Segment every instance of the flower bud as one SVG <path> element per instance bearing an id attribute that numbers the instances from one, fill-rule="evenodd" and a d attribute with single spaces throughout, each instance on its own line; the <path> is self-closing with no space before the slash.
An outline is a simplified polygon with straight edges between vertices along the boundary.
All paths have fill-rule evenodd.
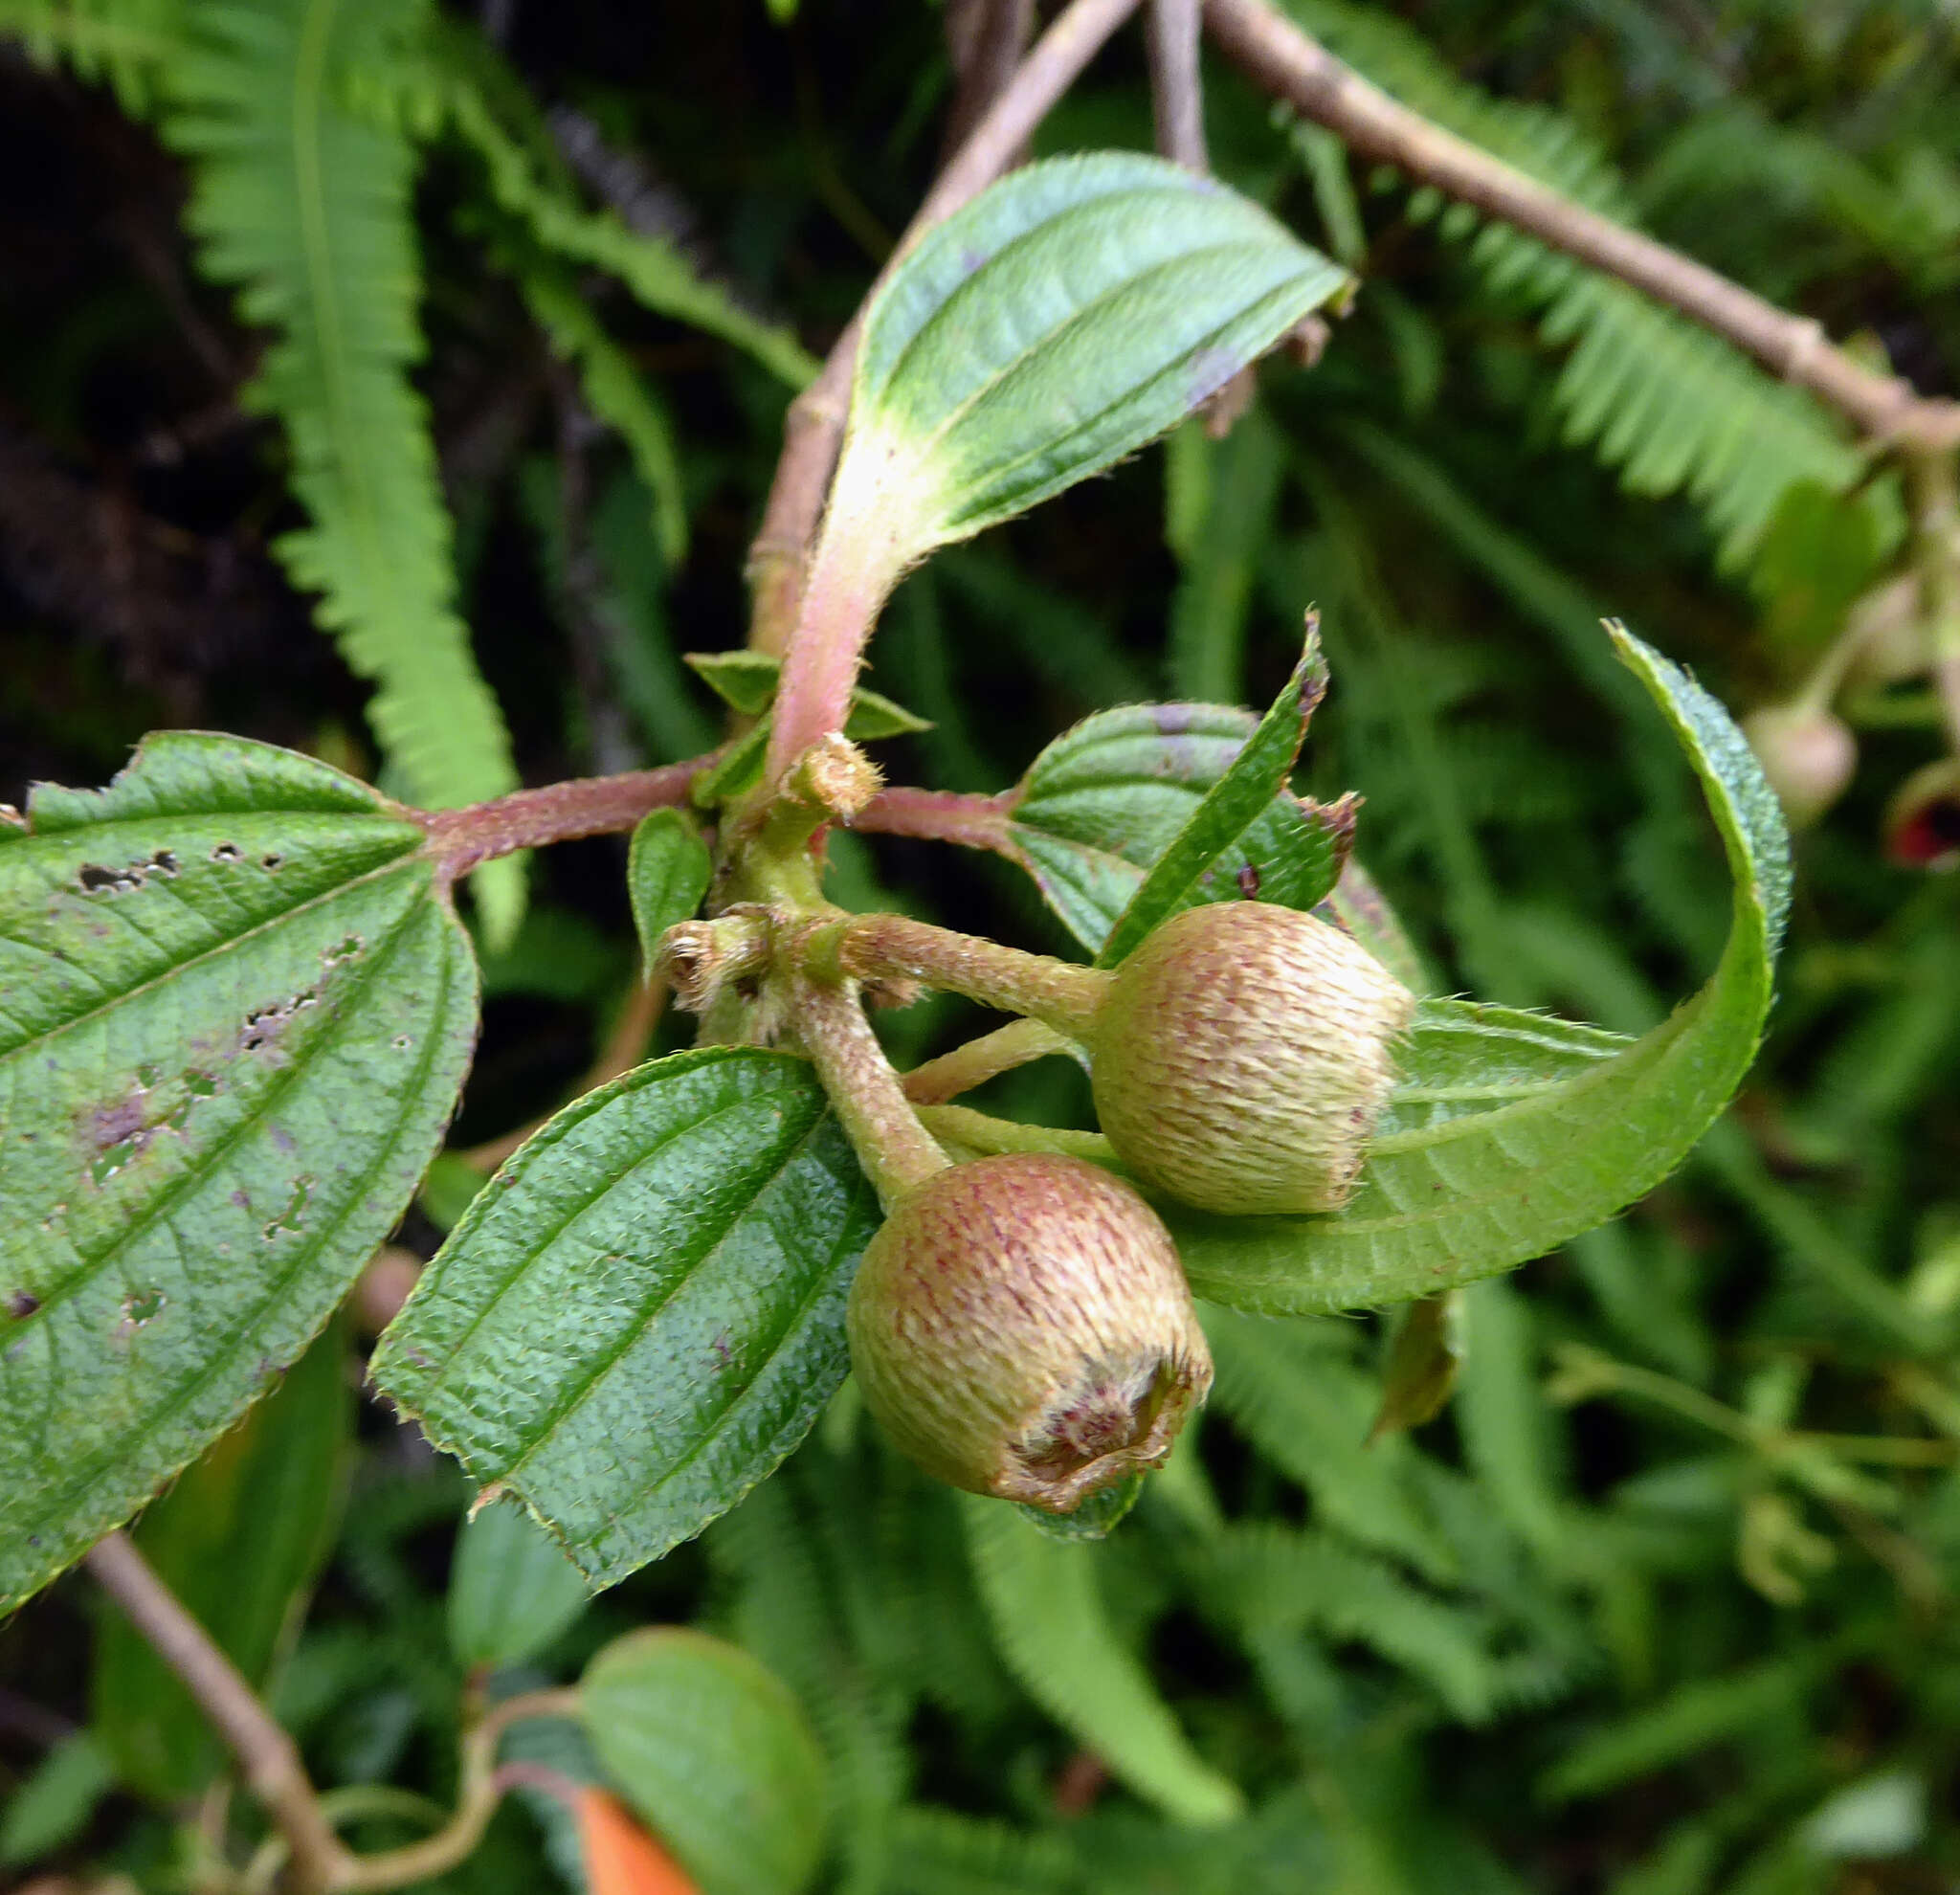
<path id="1" fill-rule="evenodd" d="M 1830 711 L 1794 703 L 1768 705 L 1745 718 L 1741 727 L 1793 825 L 1807 825 L 1824 814 L 1848 787 L 1857 767 L 1857 744 L 1849 727 Z"/>
<path id="2" fill-rule="evenodd" d="M 1884 819 L 1886 853 L 1891 859 L 1904 866 L 1945 871 L 1960 866 L 1960 758 L 1949 756 L 1929 764 L 1911 774 L 1894 794 Z"/>
<path id="3" fill-rule="evenodd" d="M 1244 901 L 1188 908 L 1153 931 L 1116 970 L 1094 1031 L 1092 1087 L 1099 1119 L 1120 1156 L 1143 1180 L 1198 1208 L 1232 1215 L 1323 1212 L 1338 1208 L 1348 1196 L 1392 1080 L 1390 1044 L 1410 1019 L 1414 998 L 1351 938 L 1311 914 Z"/>
<path id="4" fill-rule="evenodd" d="M 1162 1463 L 1187 1416 L 1208 1392 L 1213 1368 L 1175 1248 L 1157 1216 L 1130 1187 L 1082 1160 L 1041 1152 L 983 1156 L 938 1171 L 901 1196 L 862 1257 L 846 1313 L 853 1363 L 867 1404 L 899 1447 L 927 1472 L 956 1486 L 1064 1513 L 1133 1470 Z"/>

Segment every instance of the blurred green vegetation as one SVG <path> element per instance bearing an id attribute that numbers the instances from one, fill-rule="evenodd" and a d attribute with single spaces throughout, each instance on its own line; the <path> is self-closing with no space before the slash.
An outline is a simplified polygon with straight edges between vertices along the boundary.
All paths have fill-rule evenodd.
<path id="1" fill-rule="evenodd" d="M 1215 1320 L 1214 1406 L 1124 1527 L 1055 1577 L 1052 1543 L 1010 1535 L 897 1460 L 844 1398 L 790 1465 L 729 1517 L 575 1616 L 534 1572 L 549 1642 L 486 1629 L 481 1551 L 448 1577 L 467 1483 L 371 1402 L 308 1523 L 319 1535 L 278 1635 L 252 1596 L 251 1661 L 323 1786 L 386 1786 L 448 1802 L 462 1694 L 564 1681 L 608 1638 L 646 1622 L 696 1622 L 736 1638 L 799 1694 L 830 1758 L 834 1885 L 870 1892 L 1317 1890 L 1351 1895 L 1932 1895 L 1960 1876 L 1960 882 L 1888 861 L 1880 843 L 1886 798 L 1943 746 L 1930 691 L 1871 659 L 1844 686 L 1860 766 L 1843 801 L 1798 840 L 1796 903 L 1771 1039 L 1744 1097 L 1682 1174 L 1616 1222 L 1465 1298 L 1459 1392 L 1439 1419 L 1365 1447 L 1396 1323 Z M 1671 741 L 1595 629 L 1616 614 L 1743 711 L 1791 693 L 1908 557 L 1901 484 L 1816 407 L 1649 309 L 1295 125 L 1212 57 L 1206 109 L 1215 168 L 1364 278 L 1317 367 L 1267 364 L 1254 411 L 1217 442 L 1199 426 L 908 580 L 873 648 L 871 682 L 936 725 L 880 747 L 893 781 L 996 791 L 1060 727 L 1100 706 L 1161 695 L 1267 702 L 1316 604 L 1335 683 L 1308 745 L 1305 788 L 1364 792 L 1359 851 L 1416 938 L 1434 986 L 1639 1030 L 1705 976 L 1727 914 L 1720 853 Z M 0 45 L 0 790 L 104 780 L 150 726 L 232 728 L 377 772 L 365 697 L 268 547 L 301 521 L 284 436 L 236 396 L 262 351 L 184 235 L 185 176 L 144 126 L 140 75 L 42 68 Z M 542 237 L 486 185 L 480 142 L 435 135 L 415 189 L 428 353 L 413 368 L 454 530 L 459 607 L 526 783 L 670 759 L 713 742 L 719 710 L 678 656 L 743 641 L 743 561 L 779 446 L 788 382 L 751 352 L 629 295 L 596 258 L 512 259 Z M 1297 0 L 1295 16 L 1416 107 L 1713 264 L 1938 393 L 1960 382 L 1960 21 L 1931 0 L 1411 0 L 1374 7 Z M 747 321 L 827 346 L 933 175 L 953 84 L 940 7 L 880 1 L 645 9 L 513 0 L 442 17 L 519 90 L 576 196 L 671 246 Z M 210 1888 L 214 1840 L 256 1819 L 207 1793 L 216 1753 L 134 1724 L 188 1714 L 119 1670 L 87 1582 L 70 1577 L 0 1629 L 0 1874 L 132 1875 L 143 1889 Z M 484 1042 L 451 1145 L 494 1139 L 562 1102 L 616 1027 L 635 976 L 621 838 L 536 859 L 523 928 L 486 960 Z M 1001 863 L 924 843 L 839 838 L 835 892 L 1066 952 L 1030 886 Z M 1036 137 L 1037 152 L 1150 144 L 1148 90 L 1135 33 L 1107 51 Z M 580 1873 L 549 1797 L 523 1791 L 444 1888 L 532 1890 Z M 238 1482 L 277 1491 L 263 1440 L 217 1449 L 142 1529 L 155 1555 L 194 1564 Z M 622 435 L 547 275 L 630 370 L 655 422 Z M 1086 1088 L 1053 1061 L 996 1083 L 1000 1109 L 1080 1123 Z M 400 1241 L 426 1256 L 474 1186 L 454 1157 L 441 1163 Z M 944 1050 L 979 1016 L 943 1001 L 889 1018 L 907 1057 Z M 426 1827 L 381 1799 L 350 1833 L 372 1847 Z M 6 4 L 0 27 L 121 11 Z M 1225 1778 L 1246 1814 L 1199 1827 Z M 546 1759 L 575 1776 L 597 1766 L 570 1741 Z"/>

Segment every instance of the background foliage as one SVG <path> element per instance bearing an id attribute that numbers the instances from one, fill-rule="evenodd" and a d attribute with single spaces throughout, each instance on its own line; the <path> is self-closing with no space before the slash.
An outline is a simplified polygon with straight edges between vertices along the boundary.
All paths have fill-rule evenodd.
<path id="1" fill-rule="evenodd" d="M 1859 782 L 1801 844 L 1773 1037 L 1743 1100 L 1682 1173 L 1624 1218 L 1463 1299 L 1458 1396 L 1437 1421 L 1367 1446 L 1396 1323 L 1213 1315 L 1214 1406 L 1111 1540 L 1068 1548 L 912 1474 L 842 1398 L 785 1471 L 706 1533 L 584 1608 L 500 1508 L 459 1533 L 466 1482 L 346 1383 L 368 1347 L 360 1310 L 149 1515 L 138 1538 L 270 1694 L 322 1783 L 451 1795 L 459 1692 L 569 1680 L 616 1633 L 690 1622 L 740 1641 L 802 1701 L 827 1759 L 829 1874 L 851 1890 L 1610 1890 L 1618 1895 L 1940 1889 L 1957 1874 L 1960 1324 L 1960 973 L 1954 887 L 1882 860 L 1878 812 L 1939 739 L 1922 696 L 1860 685 Z M 931 178 L 951 87 L 938 10 L 901 5 L 545 10 L 0 0 L 0 755 L 5 784 L 103 781 L 149 727 L 214 726 L 298 747 L 430 803 L 701 749 L 720 712 L 677 655 L 742 641 L 742 558 L 779 442 L 782 412 Z M 1304 787 L 1364 792 L 1359 847 L 1413 931 L 1432 987 L 1641 1030 L 1714 965 L 1729 913 L 1720 852 L 1665 726 L 1596 632 L 1616 613 L 1741 710 L 1789 688 L 1898 554 L 1903 502 L 1817 408 L 1634 295 L 1367 167 L 1210 69 L 1208 124 L 1217 169 L 1366 281 L 1318 368 L 1268 367 L 1257 409 L 1220 443 L 1197 429 L 930 565 L 894 601 L 871 680 L 937 725 L 882 748 L 894 779 L 991 791 L 1085 713 L 1159 695 L 1267 703 L 1298 658 L 1300 608 L 1316 601 L 1335 687 L 1312 726 Z M 1291 4 L 1340 54 L 1435 119 L 1886 355 L 1929 392 L 1960 378 L 1960 40 L 1932 4 Z M 0 1628 L 0 1874 L 50 1866 L 197 1886 L 220 1757 L 71 1579 Z M 621 842 L 568 845 L 478 891 L 486 1035 L 457 1122 L 399 1243 L 424 1257 L 468 1204 L 494 1141 L 560 1103 L 606 1055 L 645 1041 Z M 835 888 L 1066 952 L 1028 884 L 996 862 L 918 843 L 843 841 Z M 1039 134 L 1041 151 L 1150 143 L 1136 37 L 1106 54 Z M 525 1792 L 449 1886 L 516 1890 L 579 1872 L 553 1805 Z M 1054 1061 L 1000 1084 L 1002 1106 L 1070 1124 L 1086 1101 Z M 907 1053 L 936 1050 L 979 1017 L 944 1002 L 891 1018 Z M 573 1776 L 601 1771 L 573 1729 L 536 1723 L 515 1737 Z M 375 1797 L 358 1839 L 403 1840 L 425 1822 Z M 240 1553 L 237 1523 L 277 1505 L 288 1529 Z"/>

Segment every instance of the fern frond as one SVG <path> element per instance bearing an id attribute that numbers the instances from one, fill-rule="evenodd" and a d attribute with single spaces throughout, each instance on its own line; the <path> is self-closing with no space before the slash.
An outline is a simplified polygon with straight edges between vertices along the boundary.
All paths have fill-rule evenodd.
<path id="1" fill-rule="evenodd" d="M 1097 1588 L 1093 1546 L 1050 1540 L 1001 1503 L 972 1497 L 963 1507 L 976 1579 L 1001 1656 L 1034 1700 L 1102 1759 L 1115 1775 L 1175 1820 L 1214 1824 L 1237 1816 L 1243 1804 L 1237 1788 L 1200 1759 L 1136 1656 L 1115 1637 Z"/>
<path id="2" fill-rule="evenodd" d="M 1060 1838 L 1014 1829 L 1004 1823 L 958 1815 L 950 1811 L 920 1805 L 899 1811 L 893 1824 L 893 1865 L 884 1895 L 1074 1895 L 1082 1887 L 1074 1854 Z"/>
<path id="3" fill-rule="evenodd" d="M 722 286 L 702 277 L 676 246 L 629 229 L 614 212 L 585 209 L 560 167 L 546 156 L 549 145 L 525 90 L 506 80 L 488 43 L 463 27 L 443 23 L 428 35 L 419 66 L 401 79 L 405 106 L 417 121 L 445 123 L 479 157 L 497 207 L 523 226 L 538 244 L 566 262 L 614 275 L 647 309 L 703 330 L 744 350 L 793 389 L 813 379 L 820 366 L 786 329 L 763 322 L 742 307 Z"/>
<path id="4" fill-rule="evenodd" d="M 851 1649 L 832 1585 L 816 1553 L 820 1539 L 808 1508 L 799 1506 L 793 1465 L 711 1527 L 706 1545 L 717 1565 L 735 1582 L 734 1627 L 736 1636 L 791 1686 L 803 1702 L 830 1761 L 836 1827 L 847 1842 L 852 1886 L 876 1887 L 886 1856 L 891 1817 L 906 1794 L 910 1767 L 903 1740 L 905 1701 L 870 1679 Z"/>
<path id="5" fill-rule="evenodd" d="M 423 350 L 414 303 L 419 276 L 411 202 L 415 151 L 400 130 L 349 111 L 341 89 L 350 70 L 397 58 L 423 16 L 422 6 L 372 0 L 185 0 L 191 44 L 166 71 L 165 140 L 192 164 L 191 223 L 208 275 L 238 287 L 241 315 L 275 331 L 251 398 L 282 421 L 291 448 L 291 485 L 311 520 L 277 546 L 296 585 L 319 594 L 318 615 L 355 672 L 377 682 L 368 715 L 409 797 L 433 808 L 484 799 L 517 784 L 502 715 L 472 659 L 467 631 L 456 610 L 451 537 L 426 412 L 407 374 Z M 491 939 L 508 938 L 522 910 L 518 863 L 506 860 L 475 883 Z"/>
<path id="6" fill-rule="evenodd" d="M 1701 507 L 1717 536 L 1725 568 L 1745 563 L 1789 484 L 1807 479 L 1840 493 L 1859 479 L 1863 462 L 1823 410 L 1800 391 L 1777 382 L 1730 345 L 1636 291 L 1506 224 L 1484 222 L 1459 203 L 1446 212 L 1446 232 L 1476 230 L 1468 255 L 1491 287 L 1538 309 L 1544 341 L 1571 348 L 1551 395 L 1569 445 L 1591 447 L 1632 492 L 1657 497 L 1683 491 Z M 1414 32 L 1384 14 L 1339 0 L 1285 0 L 1291 14 L 1363 75 L 1409 106 L 1573 200 L 1620 222 L 1635 221 L 1627 187 L 1603 152 L 1570 120 L 1548 108 L 1495 100 L 1456 77 Z M 1411 216 L 1442 212 L 1444 200 L 1431 190 L 1411 199 Z"/>
<path id="7" fill-rule="evenodd" d="M 689 530 L 681 472 L 673 434 L 663 404 L 634 366 L 626 351 L 608 334 L 590 304 L 565 271 L 535 257 L 519 266 L 516 279 L 530 313 L 562 357 L 578 367 L 585 401 L 596 416 L 618 431 L 653 501 L 655 532 L 662 558 L 670 570 L 684 560 Z"/>
<path id="8" fill-rule="evenodd" d="M 159 72 L 183 46 L 185 0 L 0 0 L 0 37 L 18 36 L 31 59 L 45 65 L 63 63 L 82 81 L 107 83 L 123 110 L 132 117 L 146 118 L 156 106 Z"/>
<path id="9" fill-rule="evenodd" d="M 1800 1721 L 1805 1698 L 1835 1654 L 1826 1645 L 1720 1677 L 1695 1680 L 1615 1722 L 1602 1725 L 1570 1750 L 1540 1780 L 1540 1795 L 1554 1803 L 1593 1795 L 1688 1758 L 1758 1727 L 1789 1727 Z"/>
<path id="10" fill-rule="evenodd" d="M 1264 1521 L 1231 1527 L 1203 1550 L 1204 1598 L 1246 1632 L 1311 1629 L 1329 1639 L 1364 1644 L 1429 1683 L 1458 1717 L 1472 1724 L 1487 1720 L 1499 1700 L 1503 1680 L 1485 1644 L 1485 1616 L 1472 1605 L 1449 1603 L 1414 1589 L 1385 1563 L 1323 1533 L 1299 1531 Z"/>
<path id="11" fill-rule="evenodd" d="M 1430 1579 L 1447 1581 L 1456 1577 L 1456 1561 L 1410 1479 L 1415 1452 L 1400 1435 L 1367 1445 L 1380 1399 L 1378 1383 L 1341 1356 L 1339 1325 L 1268 1319 L 1207 1307 L 1203 1316 L 1216 1369 L 1212 1403 L 1276 1467 L 1307 1488 L 1320 1518 L 1363 1545 L 1402 1558 Z"/>

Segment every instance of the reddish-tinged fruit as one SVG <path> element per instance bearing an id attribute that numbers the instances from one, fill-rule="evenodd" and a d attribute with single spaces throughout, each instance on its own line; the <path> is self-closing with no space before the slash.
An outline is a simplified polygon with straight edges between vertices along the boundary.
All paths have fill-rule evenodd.
<path id="1" fill-rule="evenodd" d="M 1093 1094 L 1101 1124 L 1122 1158 L 1143 1180 L 1196 1207 L 1229 1215 L 1325 1212 L 1348 1198 L 1392 1081 L 1391 1044 L 1411 1018 L 1414 997 L 1350 937 L 1308 913 L 1244 901 L 1187 909 L 1161 925 L 1117 969 L 1094 1027 Z"/>
<path id="2" fill-rule="evenodd" d="M 1131 1188 L 1087 1162 L 1054 1154 L 1015 1153 L 979 1158 L 935 1173 L 902 1196 L 862 1258 L 847 1309 L 853 1364 L 868 1406 L 899 1447 L 929 1473 L 956 1486 L 1062 1513 L 1133 1470 L 1162 1463 L 1186 1417 L 1209 1391 L 1213 1367 L 1173 1243 L 1154 1213 Z"/>
<path id="3" fill-rule="evenodd" d="M 1744 720 L 1741 726 L 1790 822 L 1799 827 L 1817 820 L 1848 788 L 1857 767 L 1857 743 L 1851 728 L 1828 710 L 1798 704 L 1772 705 L 1758 710 Z"/>

